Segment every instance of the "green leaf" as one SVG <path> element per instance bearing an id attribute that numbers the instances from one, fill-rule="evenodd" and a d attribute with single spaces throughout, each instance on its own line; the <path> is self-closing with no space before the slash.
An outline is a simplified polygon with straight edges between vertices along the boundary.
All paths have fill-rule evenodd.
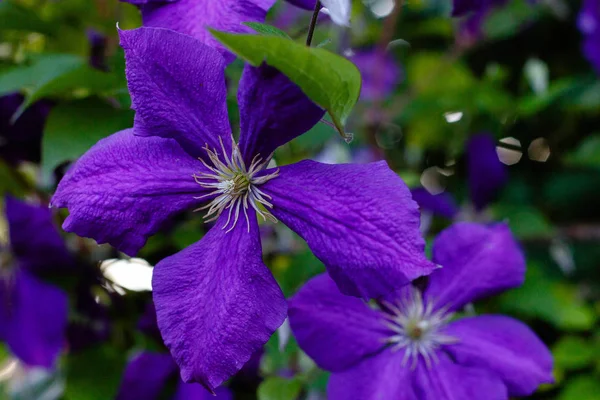
<path id="1" fill-rule="evenodd" d="M 73 160 L 80 156 L 99 140 L 113 133 L 132 126 L 134 113 L 130 110 L 116 109 L 110 105 L 96 98 L 90 98 L 83 100 L 75 101 L 59 105 L 52 110 L 47 121 L 42 142 L 42 170 L 45 176 L 49 176 L 54 168 L 63 162 Z"/>
<path id="2" fill-rule="evenodd" d="M 592 167 L 600 167 L 600 132 L 589 136 L 579 143 L 578 147 L 572 152 L 566 156 L 566 161 L 572 165 Z"/>
<path id="3" fill-rule="evenodd" d="M 273 26 L 256 22 L 245 22 L 243 24 L 249 27 L 258 33 L 262 35 L 273 36 L 283 37 L 284 38 L 291 39 L 291 37 L 285 32 Z"/>
<path id="4" fill-rule="evenodd" d="M 597 377 L 590 375 L 584 375 L 582 376 L 578 376 L 570 380 L 566 383 L 565 388 L 558 397 L 558 400 L 597 400 L 600 392 L 600 383 Z"/>
<path id="5" fill-rule="evenodd" d="M 83 58 L 69 54 L 45 54 L 33 57 L 28 65 L 20 65 L 4 71 L 0 74 L 0 95 L 2 95 L 25 89 L 34 90 L 45 85 L 60 76 L 79 68 L 87 62 Z"/>
<path id="6" fill-rule="evenodd" d="M 597 318 L 594 310 L 581 299 L 576 286 L 546 277 L 537 264 L 528 264 L 525 284 L 519 288 L 510 291 L 498 297 L 504 313 L 517 313 L 524 316 L 542 319 L 561 329 L 568 331 L 584 331 L 592 328 Z"/>
<path id="7" fill-rule="evenodd" d="M 115 398 L 118 387 L 120 383 L 125 363 L 125 354 L 107 346 L 93 348 L 85 351 L 71 354 L 68 358 L 66 386 L 64 397 L 65 400 L 103 400 Z"/>
<path id="8" fill-rule="evenodd" d="M 0 95 L 17 91 L 26 90 L 26 99 L 12 118 L 17 118 L 24 110 L 36 101 L 44 97 L 57 95 L 83 88 L 89 94 L 100 94 L 106 92 L 114 92 L 124 85 L 116 74 L 99 71 L 89 66 L 84 58 L 69 54 L 47 54 L 35 57 L 30 65 L 14 67 L 0 75 Z"/>
<path id="9" fill-rule="evenodd" d="M 351 111 L 358 100 L 361 87 L 361 78 L 360 73 L 356 66 L 347 59 L 321 48 L 308 47 L 277 36 L 248 35 L 244 34 L 232 34 L 211 30 L 212 34 L 227 47 L 236 54 L 254 66 L 258 66 L 264 62 L 278 69 L 300 87 L 305 94 L 314 102 L 329 112 L 336 127 L 341 134 L 346 137 L 343 126 Z"/>
<path id="10" fill-rule="evenodd" d="M 552 351 L 555 361 L 556 367 L 568 370 L 573 369 L 579 369 L 593 364 L 596 359 L 597 353 L 590 342 L 580 337 L 574 336 L 565 336 L 556 343 Z"/>
<path id="11" fill-rule="evenodd" d="M 297 379 L 287 379 L 280 377 L 270 377 L 263 381 L 258 388 L 258 400 L 295 400 L 298 396 L 302 388 L 302 383 Z"/>
<path id="12" fill-rule="evenodd" d="M 5 1 L 0 2 L 0 28 L 3 30 L 12 30 L 36 32 L 50 34 L 54 32 L 53 25 L 39 18 L 38 14 L 32 9 L 26 8 L 12 1 L 5 0 Z"/>

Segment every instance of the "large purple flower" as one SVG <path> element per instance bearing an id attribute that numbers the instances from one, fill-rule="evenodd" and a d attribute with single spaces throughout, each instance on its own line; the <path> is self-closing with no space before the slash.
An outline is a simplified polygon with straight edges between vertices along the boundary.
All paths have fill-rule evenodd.
<path id="1" fill-rule="evenodd" d="M 65 332 L 67 321 L 67 296 L 59 289 L 42 281 L 38 275 L 50 269 L 69 267 L 73 262 L 52 222 L 50 211 L 44 207 L 35 207 L 7 196 L 5 203 L 6 214 L 9 226 L 9 246 L 0 247 L 0 340 L 6 342 L 12 353 L 27 365 L 49 368 L 53 366 L 65 343 Z"/>
<path id="2" fill-rule="evenodd" d="M 242 24 L 246 22 L 264 22 L 268 10 L 275 4 L 276 0 L 132 0 L 120 0 L 140 6 L 144 26 L 171 29 L 194 37 L 206 44 L 219 50 L 227 62 L 231 62 L 235 57 L 211 35 L 207 28 L 230 32 L 243 33 L 253 33 L 252 29 Z"/>
<path id="3" fill-rule="evenodd" d="M 583 5 L 578 20 L 578 25 L 584 37 L 583 51 L 586 57 L 592 64 L 598 73 L 600 74 L 600 0 L 584 0 Z"/>
<path id="4" fill-rule="evenodd" d="M 525 264 L 522 254 L 507 227 L 502 224 L 487 226 L 470 223 L 461 223 L 452 226 L 439 235 L 433 246 L 433 260 L 443 267 L 430 275 L 428 287 L 422 292 L 412 287 L 405 287 L 380 302 L 380 308 L 371 307 L 358 299 L 342 295 L 326 274 L 310 280 L 289 302 L 289 316 L 292 330 L 302 348 L 322 368 L 332 372 L 328 387 L 328 399 L 384 399 L 443 400 L 450 399 L 473 400 L 506 400 L 510 396 L 530 395 L 542 383 L 552 381 L 552 357 L 545 345 L 521 322 L 500 315 L 484 315 L 453 320 L 451 315 L 470 302 L 521 284 L 524 278 Z"/>
<path id="5" fill-rule="evenodd" d="M 267 66 L 245 68 L 238 93 L 241 124 L 239 145 L 233 141 L 227 115 L 224 61 L 218 52 L 189 36 L 163 29 L 144 28 L 119 32 L 126 56 L 128 81 L 136 116 L 135 127 L 100 141 L 73 166 L 58 187 L 52 203 L 70 210 L 64 225 L 65 230 L 106 242 L 133 256 L 167 219 L 190 207 L 205 211 L 209 220 L 215 220 L 215 225 L 199 242 L 155 265 L 153 280 L 154 298 L 160 330 L 186 381 L 198 381 L 212 389 L 234 374 L 284 321 L 287 305 L 279 287 L 262 261 L 257 217 L 282 221 L 301 236 L 325 264 L 342 291 L 355 296 L 374 297 L 382 295 L 432 270 L 432 264 L 423 256 L 424 242 L 419 233 L 418 210 L 402 180 L 383 162 L 361 165 L 325 165 L 311 160 L 277 168 L 267 168 L 273 150 L 316 125 L 324 113 L 281 73 Z"/>
<path id="6" fill-rule="evenodd" d="M 116 400 L 156 400 L 160 398 L 161 392 L 167 384 L 168 380 L 176 374 L 177 367 L 172 358 L 169 354 L 145 351 L 135 355 L 129 362 L 125 370 Z M 179 381 L 174 395 L 171 400 L 232 400 L 231 392 L 227 388 L 223 387 L 217 389 L 214 396 L 200 384 L 189 384 Z"/>

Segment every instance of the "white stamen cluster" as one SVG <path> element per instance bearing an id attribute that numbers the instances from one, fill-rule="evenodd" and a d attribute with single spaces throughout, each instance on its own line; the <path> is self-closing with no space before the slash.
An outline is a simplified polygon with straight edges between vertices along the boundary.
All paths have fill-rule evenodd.
<path id="1" fill-rule="evenodd" d="M 393 331 L 394 335 L 387 339 L 387 343 L 392 344 L 392 351 L 406 350 L 401 364 L 405 366 L 411 359 L 411 368 L 415 368 L 420 357 L 424 358 L 427 368 L 431 368 L 432 362 L 438 362 L 436 351 L 440 345 L 455 343 L 456 339 L 445 334 L 441 331 L 444 325 L 451 319 L 452 315 L 445 309 L 434 309 L 433 301 L 425 303 L 420 290 L 413 288 L 402 298 L 393 303 L 387 302 L 383 303 L 389 312 L 384 313 L 386 317 L 385 325 Z"/>
<path id="2" fill-rule="evenodd" d="M 269 219 L 277 223 L 277 219 L 267 210 L 273 208 L 273 204 L 268 200 L 272 198 L 257 187 L 263 184 L 279 175 L 279 170 L 267 175 L 257 177 L 258 173 L 267 167 L 272 155 L 264 160 L 257 154 L 247 168 L 238 146 L 232 138 L 232 146 L 231 155 L 227 154 L 222 139 L 220 138 L 222 154 L 221 159 L 216 149 L 205 148 L 212 165 L 201 159 L 200 160 L 210 172 L 204 172 L 192 175 L 196 182 L 204 188 L 214 190 L 210 193 L 195 198 L 200 199 L 217 196 L 206 205 L 193 211 L 208 210 L 204 218 L 208 222 L 216 220 L 224 211 L 228 210 L 227 223 L 221 228 L 230 231 L 235 227 L 242 209 L 246 220 L 248 231 L 251 229 L 247 210 L 251 207 L 265 220 Z"/>

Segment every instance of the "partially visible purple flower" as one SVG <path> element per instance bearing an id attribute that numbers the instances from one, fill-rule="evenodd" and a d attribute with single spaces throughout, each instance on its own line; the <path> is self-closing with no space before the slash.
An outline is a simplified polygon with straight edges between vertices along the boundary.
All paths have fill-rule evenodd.
<path id="1" fill-rule="evenodd" d="M 22 113 L 14 123 L 11 122 L 12 117 L 24 101 L 24 97 L 21 94 L 15 93 L 0 97 L 0 158 L 11 164 L 16 164 L 22 161 L 27 161 L 39 163 L 41 156 L 41 139 L 46 119 L 51 108 L 51 104 L 46 100 L 42 100 L 35 103 Z"/>
<path id="2" fill-rule="evenodd" d="M 430 275 L 428 287 L 422 292 L 414 287 L 405 287 L 381 300 L 377 308 L 371 307 L 358 299 L 342 295 L 327 274 L 311 279 L 289 302 L 289 315 L 291 326 L 300 346 L 322 368 L 332 372 L 328 387 L 328 399 L 333 400 L 357 399 L 366 400 L 389 399 L 432 400 L 450 399 L 473 400 L 506 400 L 510 397 L 531 395 L 541 383 L 552 382 L 552 355 L 546 347 L 527 326 L 511 318 L 498 315 L 484 315 L 453 319 L 453 313 L 472 301 L 521 285 L 524 279 L 525 265 L 522 253 L 505 224 L 487 226 L 469 223 L 461 223 L 452 226 L 439 235 L 433 246 L 433 260 L 443 267 Z"/>
<path id="3" fill-rule="evenodd" d="M 496 149 L 496 142 L 493 136 L 487 133 L 481 133 L 471 137 L 467 144 L 467 162 L 469 186 L 470 197 L 476 210 L 480 211 L 496 198 L 499 192 L 504 186 L 508 179 L 508 174 L 505 166 L 499 159 Z"/>
<path id="4" fill-rule="evenodd" d="M 73 262 L 52 222 L 51 214 L 48 208 L 32 206 L 7 196 L 5 203 L 5 209 L 9 227 L 9 246 L 0 247 L 0 339 L 6 343 L 13 354 L 27 365 L 52 368 L 65 343 L 65 332 L 67 321 L 67 296 L 59 289 L 42 281 L 38 275 L 50 270 L 71 265 Z"/>
<path id="5" fill-rule="evenodd" d="M 418 188 L 411 189 L 413 200 L 417 202 L 422 211 L 432 212 L 432 214 L 441 216 L 452 220 L 458 212 L 458 208 L 452 196 L 447 191 L 439 194 L 431 194 L 426 188 L 420 187 Z"/>
<path id="6" fill-rule="evenodd" d="M 166 220 L 187 209 L 207 210 L 207 219 L 217 221 L 201 241 L 156 264 L 153 277 L 154 298 L 161 335 L 181 370 L 183 380 L 201 382 L 212 389 L 234 374 L 268 339 L 286 317 L 286 300 L 262 260 L 257 217 L 281 221 L 301 236 L 326 267 L 343 292 L 356 296 L 377 297 L 432 271 L 433 265 L 424 256 L 424 242 L 419 232 L 419 213 L 403 181 L 383 162 L 360 165 L 327 165 L 308 160 L 274 169 L 267 168 L 273 150 L 309 130 L 325 113 L 311 101 L 288 78 L 269 66 L 245 67 L 238 94 L 241 124 L 239 145 L 233 141 L 227 115 L 224 61 L 217 51 L 186 35 L 164 29 L 143 28 L 119 32 L 126 56 L 128 82 L 136 115 L 135 128 L 114 134 L 98 143 L 73 166 L 61 182 L 53 199 L 54 205 L 70 209 L 63 229 L 112 245 L 133 256 Z"/>
<path id="7" fill-rule="evenodd" d="M 288 0 L 286 1 L 298 7 L 302 8 L 306 10 L 314 10 L 316 4 L 316 0 Z"/>
<path id="8" fill-rule="evenodd" d="M 177 371 L 177 367 L 170 354 L 144 351 L 135 355 L 129 362 L 125 370 L 116 400 L 155 400 L 160 398 L 161 392 L 166 385 L 168 380 L 175 377 Z M 226 388 L 222 387 L 217 389 L 214 396 L 199 384 L 189 384 L 179 381 L 174 396 L 170 399 L 175 400 L 232 400 L 231 392 Z"/>
<path id="9" fill-rule="evenodd" d="M 583 5 L 578 18 L 578 26 L 584 37 L 583 51 L 586 57 L 600 75 L 600 0 L 584 0 Z"/>
<path id="10" fill-rule="evenodd" d="M 168 0 L 164 1 L 158 0 L 120 0 L 140 6 L 144 26 L 171 29 L 195 37 L 203 43 L 219 50 L 228 63 L 234 60 L 235 56 L 211 35 L 208 28 L 235 33 L 254 33 L 252 29 L 242 24 L 246 22 L 264 22 L 268 10 L 275 4 L 276 0 Z"/>
<path id="11" fill-rule="evenodd" d="M 91 66 L 97 69 L 102 70 L 107 70 L 106 59 L 106 52 L 107 40 L 106 36 L 99 32 L 94 29 L 87 29 L 87 35 L 90 46 L 89 53 L 89 62 Z"/>
<path id="12" fill-rule="evenodd" d="M 391 54 L 376 48 L 370 49 L 358 50 L 350 59 L 360 70 L 362 77 L 361 100 L 370 101 L 378 101 L 386 98 L 394 91 L 396 87 L 403 79 L 401 70 Z"/>
<path id="13" fill-rule="evenodd" d="M 485 20 L 494 8 L 505 4 L 507 0 L 454 0 L 453 5 L 452 16 L 457 17 L 465 17 L 459 24 L 457 36 L 459 41 L 466 46 L 470 45 L 479 39 L 482 35 L 482 27 Z"/>

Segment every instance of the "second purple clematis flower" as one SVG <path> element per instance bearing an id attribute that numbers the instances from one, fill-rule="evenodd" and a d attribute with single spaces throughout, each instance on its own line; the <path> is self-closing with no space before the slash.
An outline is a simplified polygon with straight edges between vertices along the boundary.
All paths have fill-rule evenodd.
<path id="1" fill-rule="evenodd" d="M 580 30 L 584 36 L 583 52 L 586 57 L 600 75 L 600 0 L 584 0 L 583 5 L 578 18 L 578 25 Z"/>
<path id="2" fill-rule="evenodd" d="M 73 265 L 73 261 L 52 222 L 51 212 L 45 207 L 38 207 L 27 204 L 7 196 L 5 203 L 5 208 L 9 229 L 9 246 L 0 246 L 0 340 L 6 342 L 11 352 L 27 365 L 51 369 L 65 344 L 65 332 L 67 324 L 67 295 L 59 289 L 41 280 L 39 276 L 52 270 L 59 270 Z"/>
<path id="3" fill-rule="evenodd" d="M 355 296 L 374 297 L 382 295 L 432 270 L 433 266 L 424 256 L 417 208 L 402 180 L 383 162 L 360 165 L 327 165 L 307 160 L 278 168 L 267 168 L 274 150 L 314 126 L 324 113 L 281 73 L 267 66 L 245 68 L 238 93 L 241 123 L 239 145 L 233 140 L 227 114 L 224 60 L 217 51 L 188 36 L 164 29 L 142 28 L 119 33 L 126 57 L 128 82 L 136 115 L 135 127 L 100 141 L 73 166 L 58 187 L 52 203 L 70 210 L 64 229 L 108 243 L 133 256 L 167 219 L 186 209 L 202 210 L 215 224 L 201 241 L 156 264 L 153 279 L 153 293 L 161 335 L 181 370 L 183 380 L 200 382 L 212 389 L 234 374 L 285 320 L 287 308 L 283 295 L 262 259 L 257 217 L 283 222 L 307 241 L 315 255 L 322 260 L 342 291 Z"/>
<path id="4" fill-rule="evenodd" d="M 292 330 L 300 346 L 322 368 L 332 372 L 328 387 L 328 399 L 333 400 L 359 399 L 364 400 L 396 399 L 409 400 L 506 400 L 510 397 L 530 395 L 540 384 L 552 381 L 552 358 L 548 349 L 527 326 L 511 318 L 498 315 L 482 315 L 453 319 L 453 314 L 468 303 L 519 285 L 523 282 L 525 269 L 524 259 L 507 226 L 503 224 L 488 226 L 470 223 L 460 223 L 450 227 L 439 235 L 433 246 L 433 260 L 444 267 L 430 274 L 428 287 L 423 292 L 413 287 L 406 287 L 380 301 L 379 307 L 371 307 L 358 299 L 342 295 L 327 275 L 321 275 L 308 282 L 290 302 L 289 316 Z"/>

